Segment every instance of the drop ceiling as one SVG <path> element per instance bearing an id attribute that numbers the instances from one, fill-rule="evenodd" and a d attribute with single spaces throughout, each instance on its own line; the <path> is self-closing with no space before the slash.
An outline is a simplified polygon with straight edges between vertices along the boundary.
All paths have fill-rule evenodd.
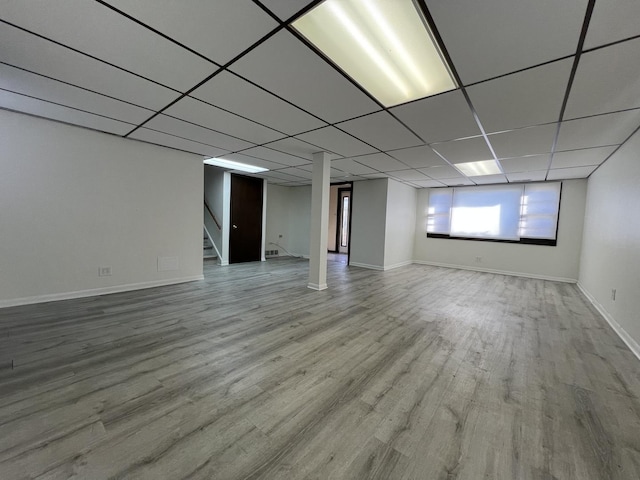
<path id="1" fill-rule="evenodd" d="M 204 156 L 218 156 L 271 169 L 260 176 L 272 183 L 292 186 L 310 184 L 311 156 L 319 150 L 331 153 L 333 180 L 389 177 L 417 188 L 589 177 L 640 125 L 640 2 L 621 0 L 590 0 L 519 2 L 508 0 L 420 1 L 460 87 L 454 90 L 387 109 L 317 52 L 290 27 L 291 22 L 320 2 L 284 0 L 184 1 L 161 0 L 0 0 L 0 107 Z M 455 168 L 456 163 L 497 159 L 503 174 L 467 178 Z"/>

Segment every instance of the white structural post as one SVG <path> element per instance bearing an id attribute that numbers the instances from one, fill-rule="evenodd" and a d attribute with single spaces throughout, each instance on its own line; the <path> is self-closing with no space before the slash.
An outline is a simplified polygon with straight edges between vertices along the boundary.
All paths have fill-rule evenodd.
<path id="1" fill-rule="evenodd" d="M 313 154 L 312 195 L 310 239 L 310 255 L 308 288 L 316 290 L 323 290 L 327 288 L 326 280 L 327 264 L 327 244 L 329 213 L 330 179 L 330 162 L 329 155 L 325 152 L 319 152 Z"/>

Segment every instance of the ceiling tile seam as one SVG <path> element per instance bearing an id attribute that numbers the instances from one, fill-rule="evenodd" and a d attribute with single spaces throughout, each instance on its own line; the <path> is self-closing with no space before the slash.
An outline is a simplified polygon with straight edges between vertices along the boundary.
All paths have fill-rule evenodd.
<path id="1" fill-rule="evenodd" d="M 620 109 L 622 110 L 609 111 L 601 113 L 588 115 L 566 119 L 563 119 L 563 123 L 571 122 L 573 121 L 586 119 L 614 114 L 630 112 L 640 110 L 640 107 L 630 107 L 632 108 Z"/>
<path id="2" fill-rule="evenodd" d="M 496 155 L 474 107 L 454 64 L 443 39 L 427 6 L 424 0 L 415 0 L 417 4 L 421 9 L 425 19 L 430 28 L 436 42 L 446 62 L 456 83 L 459 87 L 476 122 L 486 143 L 501 171 L 504 174 L 502 167 L 499 163 Z M 434 152 L 443 158 L 446 162 L 450 164 L 450 162 L 433 148 Z M 471 181 L 475 185 L 475 181 L 466 175 L 460 172 L 463 176 Z"/>
<path id="3" fill-rule="evenodd" d="M 620 147 L 624 142 L 624 141 L 620 143 L 601 145 L 583 148 L 573 148 L 565 150 L 559 150 L 555 153 L 563 153 L 578 152 L 586 150 L 592 150 L 601 148 L 616 147 Z M 519 157 L 511 157 L 514 158 L 521 158 Z"/>
<path id="4" fill-rule="evenodd" d="M 215 108 L 223 111 L 232 115 L 243 119 L 252 123 L 256 124 L 285 136 L 290 136 L 287 133 L 274 128 L 252 119 L 244 116 L 222 107 L 218 106 L 214 104 L 190 95 L 186 97 L 205 104 Z"/>
<path id="5" fill-rule="evenodd" d="M 230 150 L 227 148 L 223 148 L 223 147 L 207 143 L 191 138 L 178 135 L 154 128 L 150 127 L 142 127 L 146 130 L 149 130 L 166 135 L 167 135 L 184 140 L 215 148 L 222 150 L 229 153 L 223 154 L 226 155 L 230 153 Z"/>
<path id="6" fill-rule="evenodd" d="M 589 178 L 594 173 L 621 149 L 634 135 L 640 131 L 640 124 L 622 143 L 618 145 L 616 149 L 609 154 L 589 175 L 587 178 Z M 598 147 L 593 147 L 596 148 L 600 148 Z"/>
<path id="7" fill-rule="evenodd" d="M 256 146 L 260 146 L 258 143 L 247 140 L 212 128 L 178 117 L 170 114 L 162 113 L 161 115 L 186 123 L 213 132 L 238 140 L 251 144 L 252 146 L 246 148 L 255 148 Z M 241 153 L 239 151 L 232 153 Z M 278 141 L 283 139 L 275 140 L 273 141 Z M 151 128 L 149 127 L 141 127 L 144 128 Z M 227 148 L 223 150 L 228 150 Z"/>
<path id="8" fill-rule="evenodd" d="M 249 79 L 231 70 L 225 69 L 226 72 L 235 76 L 241 79 L 278 99 L 303 112 L 322 122 L 327 126 L 331 125 L 331 123 L 323 119 L 281 96 L 271 91 Z"/>
<path id="9" fill-rule="evenodd" d="M 13 94 L 18 95 L 36 100 L 66 108 L 77 111 L 104 118 L 122 123 L 129 125 L 135 125 L 135 123 L 108 116 L 90 111 L 75 107 L 48 100 L 31 95 L 26 94 L 7 89 L 0 87 L 0 91 L 5 91 Z"/>
<path id="10" fill-rule="evenodd" d="M 218 63 L 204 55 L 176 40 L 170 36 L 154 28 L 131 15 L 102 0 L 94 0 L 94 1 L 107 8 L 121 15 L 139 25 L 162 37 L 180 47 L 201 58 L 213 64 L 217 67 L 221 67 Z"/>
<path id="11" fill-rule="evenodd" d="M 142 75 L 134 72 L 90 54 L 37 33 L 24 28 L 2 19 L 0 19 L 0 22 L 27 33 L 47 41 L 81 55 L 103 63 L 119 70 L 135 76 L 177 93 L 181 93 L 179 90 Z"/>
<path id="12" fill-rule="evenodd" d="M 268 161 L 268 162 L 277 164 L 282 166 L 282 168 L 290 168 L 297 167 L 305 165 L 305 163 L 301 163 L 300 165 L 291 165 L 283 164 L 280 162 L 275 161 L 264 158 L 258 157 L 254 155 L 243 153 L 234 152 L 230 152 L 230 153 L 223 155 L 225 156 L 237 154 L 241 154 L 245 156 L 259 160 Z M 299 158 L 306 161 L 309 163 L 311 162 L 307 160 L 300 157 L 297 158 Z M 256 147 L 252 147 L 250 148 L 254 148 Z"/>
<path id="13" fill-rule="evenodd" d="M 559 117 L 551 152 L 547 168 L 547 173 L 544 180 L 548 179 L 549 172 L 551 168 L 561 128 L 564 115 L 579 63 L 581 57 L 582 51 L 595 5 L 595 0 L 588 0 L 586 11 L 578 41 L 576 48 L 576 52 L 565 91 L 565 94 L 560 108 Z"/>
<path id="14" fill-rule="evenodd" d="M 149 118 L 144 121 L 131 131 L 127 133 L 124 137 L 127 137 L 136 131 L 137 129 L 142 127 L 151 120 L 184 98 L 223 71 L 224 71 L 232 64 L 266 41 L 282 29 L 283 27 L 280 25 L 275 28 L 228 62 L 219 68 L 211 74 L 183 93 L 177 98 L 161 109 L 157 111 Z"/>
<path id="15" fill-rule="evenodd" d="M 582 50 L 583 54 L 592 52 L 613 46 L 623 43 L 635 40 L 640 39 L 640 34 L 611 42 L 594 47 Z"/>
<path id="16" fill-rule="evenodd" d="M 6 65 L 13 68 L 41 77 L 63 84 L 76 88 L 114 100 L 152 112 L 155 110 L 136 104 L 132 102 L 99 92 L 82 86 L 78 85 L 43 74 L 26 69 L 25 68 L 10 64 L 6 62 L 0 61 L 0 64 Z"/>
<path id="17" fill-rule="evenodd" d="M 157 143 L 145 140 L 141 140 L 136 138 L 127 138 L 126 141 L 133 141 L 141 143 L 154 145 L 162 148 L 166 148 L 186 153 L 194 155 L 201 157 L 205 156 L 203 154 L 191 151 Z M 117 135 L 119 138 L 123 138 Z M 199 143 L 198 141 L 193 143 Z M 159 133 L 164 133 L 163 131 Z"/>
<path id="18" fill-rule="evenodd" d="M 246 153 L 246 151 L 257 147 L 265 148 L 270 150 L 274 152 L 280 153 L 299 158 L 308 162 L 312 162 L 308 158 L 295 154 L 283 152 L 267 145 L 269 144 L 262 144 L 232 152 L 234 154 L 240 154 L 263 160 L 271 161 L 271 160 Z M 279 139 L 282 140 L 284 139 Z M 280 140 L 275 140 L 278 141 Z M 278 163 L 280 162 L 275 162 Z"/>

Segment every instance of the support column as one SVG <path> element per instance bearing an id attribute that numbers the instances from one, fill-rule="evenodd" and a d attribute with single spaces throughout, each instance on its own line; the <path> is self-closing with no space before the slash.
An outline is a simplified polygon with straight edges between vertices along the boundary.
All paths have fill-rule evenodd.
<path id="1" fill-rule="evenodd" d="M 326 280 L 327 264 L 327 244 L 329 213 L 330 179 L 330 162 L 329 155 L 325 152 L 319 152 L 313 154 L 312 194 L 310 240 L 310 255 L 308 288 L 316 290 L 323 290 L 327 288 Z"/>

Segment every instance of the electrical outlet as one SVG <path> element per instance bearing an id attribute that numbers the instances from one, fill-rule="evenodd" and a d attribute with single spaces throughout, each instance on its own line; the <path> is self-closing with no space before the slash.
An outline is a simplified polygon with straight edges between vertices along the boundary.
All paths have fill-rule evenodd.
<path id="1" fill-rule="evenodd" d="M 611 300 L 614 301 L 616 300 L 616 289 L 612 289 L 611 292 Z"/>
<path id="2" fill-rule="evenodd" d="M 283 235 L 281 234 L 279 234 L 279 238 L 283 238 Z"/>
<path id="3" fill-rule="evenodd" d="M 111 276 L 112 274 L 112 270 L 110 266 L 105 266 L 107 267 L 99 267 L 98 272 L 98 276 Z"/>

